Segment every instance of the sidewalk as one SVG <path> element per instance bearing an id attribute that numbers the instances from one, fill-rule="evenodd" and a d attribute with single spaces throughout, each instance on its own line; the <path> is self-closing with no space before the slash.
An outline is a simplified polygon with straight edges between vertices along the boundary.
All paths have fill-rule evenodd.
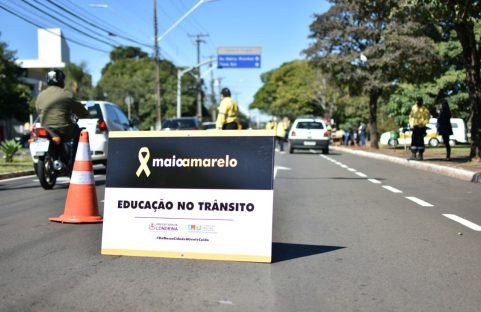
<path id="1" fill-rule="evenodd" d="M 446 161 L 444 148 L 438 148 L 436 149 L 428 148 L 424 154 L 424 161 L 411 161 L 406 159 L 411 155 L 410 151 L 403 148 L 396 149 L 384 147 L 376 150 L 368 147 L 350 146 L 351 147 L 339 146 L 331 146 L 332 151 L 340 151 L 366 157 L 388 161 L 406 166 L 452 177 L 458 179 L 477 183 L 481 183 L 481 163 L 477 162 L 469 162 L 466 153 L 456 153 L 456 148 L 452 148 L 452 157 L 450 161 Z"/>

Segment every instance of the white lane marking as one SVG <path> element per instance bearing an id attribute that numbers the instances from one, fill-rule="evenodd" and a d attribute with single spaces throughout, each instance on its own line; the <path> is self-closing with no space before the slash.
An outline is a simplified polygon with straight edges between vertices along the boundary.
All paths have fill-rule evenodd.
<path id="1" fill-rule="evenodd" d="M 369 179 L 367 180 L 375 184 L 381 184 L 382 182 L 378 180 L 374 179 L 370 178 L 372 179 Z"/>
<path id="2" fill-rule="evenodd" d="M 355 172 L 356 174 L 357 175 L 361 177 L 362 177 L 366 178 L 367 176 L 367 175 L 361 172 Z"/>
<path id="3" fill-rule="evenodd" d="M 352 168 L 347 168 L 348 171 L 354 172 L 357 170 Z"/>
<path id="4" fill-rule="evenodd" d="M 275 166 L 274 169 L 274 178 L 276 177 L 278 170 L 291 170 L 291 168 L 284 167 L 280 166 Z"/>
<path id="5" fill-rule="evenodd" d="M 442 215 L 465 226 L 475 231 L 481 231 L 481 226 L 478 225 L 472 222 L 453 214 L 444 214 Z"/>
<path id="6" fill-rule="evenodd" d="M 402 191 L 393 187 L 385 185 L 382 186 L 382 187 L 394 193 L 402 193 Z"/>
<path id="7" fill-rule="evenodd" d="M 408 199 L 424 207 L 432 207 L 435 206 L 427 202 L 422 200 L 415 197 L 405 197 Z"/>
<path id="8" fill-rule="evenodd" d="M 14 180 L 28 179 L 36 176 L 34 175 L 27 175 L 29 176 L 24 176 L 12 178 L 4 179 L 0 180 L 3 182 L 16 181 Z"/>
<path id="9" fill-rule="evenodd" d="M 347 165 L 341 164 L 340 166 L 343 168 L 347 169 L 349 167 Z"/>

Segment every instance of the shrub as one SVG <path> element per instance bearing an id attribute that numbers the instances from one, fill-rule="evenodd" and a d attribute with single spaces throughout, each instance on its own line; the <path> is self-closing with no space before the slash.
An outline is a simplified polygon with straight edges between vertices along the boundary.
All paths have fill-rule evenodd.
<path id="1" fill-rule="evenodd" d="M 12 139 L 4 141 L 0 144 L 0 148 L 4 155 L 5 161 L 8 162 L 13 162 L 13 158 L 15 154 L 21 147 L 21 145 L 17 142 Z"/>

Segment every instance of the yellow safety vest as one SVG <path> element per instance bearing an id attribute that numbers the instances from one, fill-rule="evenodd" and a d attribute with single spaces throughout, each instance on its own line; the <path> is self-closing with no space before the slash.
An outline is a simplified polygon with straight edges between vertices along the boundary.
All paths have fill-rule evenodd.
<path id="1" fill-rule="evenodd" d="M 240 124 L 238 115 L 239 111 L 237 103 L 229 97 L 224 97 L 224 98 L 221 102 L 219 108 L 218 116 L 216 122 L 216 128 L 218 129 L 222 129 L 223 125 L 229 123 L 234 122 L 238 123 L 238 126 Z"/>
<path id="2" fill-rule="evenodd" d="M 418 126 L 425 126 L 429 123 L 430 114 L 427 108 L 423 106 L 418 106 L 417 104 L 413 105 L 409 116 L 409 123 L 411 127 Z"/>

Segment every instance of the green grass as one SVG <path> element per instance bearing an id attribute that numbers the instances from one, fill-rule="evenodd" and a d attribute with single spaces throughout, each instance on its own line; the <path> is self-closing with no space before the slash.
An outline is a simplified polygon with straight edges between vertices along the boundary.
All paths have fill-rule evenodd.
<path id="1" fill-rule="evenodd" d="M 0 158 L 0 174 L 10 173 L 29 170 L 33 170 L 33 162 L 30 156 L 28 155 L 17 155 L 13 157 L 13 162 L 7 163 L 4 158 Z"/>

